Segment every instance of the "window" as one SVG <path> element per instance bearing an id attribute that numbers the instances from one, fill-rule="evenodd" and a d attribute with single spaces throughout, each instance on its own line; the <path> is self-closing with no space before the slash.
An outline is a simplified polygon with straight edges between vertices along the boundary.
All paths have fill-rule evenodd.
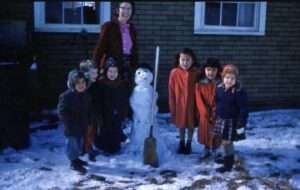
<path id="1" fill-rule="evenodd" d="M 84 28 L 87 32 L 91 32 L 98 33 L 100 30 L 100 25 L 109 20 L 110 20 L 110 14 L 111 6 L 109 2 L 83 1 L 85 2 L 73 1 L 52 1 L 47 2 L 34 2 L 34 23 L 35 31 L 40 32 L 81 32 Z"/>
<path id="2" fill-rule="evenodd" d="M 194 31 L 195 34 L 213 34 L 222 35 L 226 34 L 233 35 L 265 35 L 266 9 L 266 2 L 244 2 L 216 1 L 212 1 L 210 2 L 195 2 L 195 8 Z"/>

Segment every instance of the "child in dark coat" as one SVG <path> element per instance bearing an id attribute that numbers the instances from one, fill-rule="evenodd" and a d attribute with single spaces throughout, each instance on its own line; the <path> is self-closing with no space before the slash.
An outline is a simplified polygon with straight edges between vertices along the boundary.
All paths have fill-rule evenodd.
<path id="1" fill-rule="evenodd" d="M 67 156 L 70 161 L 71 168 L 82 173 L 86 173 L 86 168 L 82 167 L 88 163 L 78 158 L 82 154 L 83 139 L 90 121 L 91 97 L 85 92 L 89 82 L 88 77 L 85 76 L 83 72 L 80 72 L 76 70 L 73 70 L 69 72 L 67 85 L 69 89 L 67 90 L 59 96 L 58 109 L 58 114 L 64 125 L 64 134 L 66 138 L 66 152 Z"/>
<path id="2" fill-rule="evenodd" d="M 224 149 L 224 157 L 223 166 L 217 169 L 217 171 L 222 173 L 227 171 L 231 171 L 234 163 L 234 150 L 233 141 L 241 140 L 245 138 L 245 132 L 244 132 L 248 117 L 247 96 L 246 92 L 237 81 L 239 74 L 238 68 L 234 65 L 229 64 L 224 66 L 222 73 L 222 83 L 217 86 L 216 95 L 216 120 L 214 130 L 215 135 L 219 136 L 222 140 L 222 144 Z"/>
<path id="3" fill-rule="evenodd" d="M 125 140 L 125 136 L 122 129 L 122 124 L 128 113 L 129 106 L 129 102 L 130 90 L 127 83 L 120 79 L 119 69 L 115 60 L 111 56 L 107 60 L 105 71 L 105 78 L 101 82 L 102 87 L 103 109 L 103 125 L 100 135 L 96 137 L 95 145 L 100 149 L 109 154 L 113 154 L 119 152 L 121 146 L 121 142 Z"/>
<path id="4" fill-rule="evenodd" d="M 98 80 L 98 70 L 94 64 L 91 60 L 83 60 L 85 61 L 81 61 L 79 67 L 80 67 L 80 71 L 84 72 L 89 78 L 91 83 L 92 84 L 88 87 L 87 92 L 91 97 L 92 101 L 91 124 L 88 128 L 87 133 L 85 136 L 84 141 L 84 151 L 89 154 L 88 155 L 90 161 L 96 161 L 96 150 L 94 150 L 93 146 L 96 134 L 100 134 L 101 128 L 103 124 L 103 118 L 102 113 L 103 103 L 101 86 Z"/>

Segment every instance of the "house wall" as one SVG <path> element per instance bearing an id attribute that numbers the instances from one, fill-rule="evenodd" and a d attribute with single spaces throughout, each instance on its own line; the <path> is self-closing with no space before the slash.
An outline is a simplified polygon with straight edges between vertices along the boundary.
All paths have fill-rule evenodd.
<path id="1" fill-rule="evenodd" d="M 144 1 L 136 3 L 136 13 L 133 20 L 138 32 L 138 43 L 140 51 L 140 62 L 145 62 L 154 65 L 155 46 L 159 44 L 161 49 L 160 62 L 160 67 L 158 79 L 158 88 L 161 111 L 167 111 L 167 90 L 168 76 L 174 62 L 174 55 L 185 46 L 194 50 L 201 65 L 208 57 L 217 57 L 224 63 L 230 63 L 237 64 L 240 69 L 242 85 L 248 90 L 250 105 L 254 108 L 267 108 L 300 107 L 300 86 L 299 79 L 300 63 L 300 4 L 295 2 L 267 2 L 266 36 L 241 36 L 219 35 L 197 35 L 193 33 L 194 21 L 194 2 L 152 2 Z M 66 88 L 65 82 L 68 70 L 77 66 L 78 62 L 88 56 L 84 47 L 85 42 L 80 34 L 60 33 L 36 33 L 32 32 L 33 43 L 39 59 L 41 84 L 42 92 L 40 96 L 43 102 L 49 106 L 56 105 L 58 94 Z M 31 29 L 33 25 L 33 7 L 31 2 L 13 3 L 8 2 L 0 7 L 0 18 L 27 20 Z M 89 34 L 86 43 L 90 54 L 97 40 L 98 34 Z M 113 3 L 113 12 L 117 4 Z"/>

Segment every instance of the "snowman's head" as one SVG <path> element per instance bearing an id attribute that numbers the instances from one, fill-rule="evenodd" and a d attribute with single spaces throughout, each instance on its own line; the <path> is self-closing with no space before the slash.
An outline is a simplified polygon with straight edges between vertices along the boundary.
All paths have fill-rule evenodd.
<path id="1" fill-rule="evenodd" d="M 151 85 L 151 83 L 153 79 L 153 75 L 150 69 L 146 67 L 140 67 L 136 70 L 135 75 L 135 81 L 136 85 L 147 86 Z"/>

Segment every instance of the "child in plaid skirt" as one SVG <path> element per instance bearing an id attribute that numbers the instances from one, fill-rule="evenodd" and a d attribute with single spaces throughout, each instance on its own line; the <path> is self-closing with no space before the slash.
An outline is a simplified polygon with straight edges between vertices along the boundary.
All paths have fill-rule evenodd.
<path id="1" fill-rule="evenodd" d="M 233 141 L 245 139 L 244 129 L 246 125 L 248 117 L 247 95 L 244 89 L 242 89 L 240 83 L 237 82 L 239 74 L 238 68 L 234 65 L 225 65 L 222 72 L 222 83 L 217 86 L 216 93 L 216 120 L 213 132 L 213 134 L 222 138 L 222 143 L 224 150 L 224 157 L 223 166 L 217 169 L 217 171 L 222 173 L 227 171 L 231 171 L 234 161 L 234 148 Z"/>

